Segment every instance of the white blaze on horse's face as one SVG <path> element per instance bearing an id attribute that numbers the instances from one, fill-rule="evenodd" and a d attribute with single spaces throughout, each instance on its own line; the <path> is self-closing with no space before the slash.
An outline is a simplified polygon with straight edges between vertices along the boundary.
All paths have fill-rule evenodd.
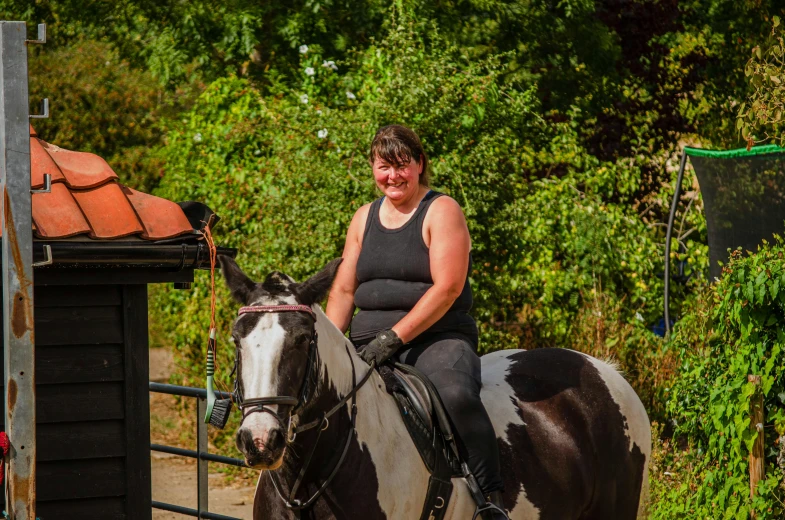
<path id="1" fill-rule="evenodd" d="M 243 398 L 247 399 L 282 395 L 279 380 L 280 365 L 284 353 L 286 332 L 280 323 L 280 315 L 275 313 L 250 316 L 245 319 L 256 319 L 257 323 L 250 333 L 239 339 L 239 348 L 241 361 L 239 376 L 243 384 Z M 244 419 L 237 433 L 237 445 L 246 458 L 248 464 L 259 469 L 275 469 L 281 465 L 285 449 L 285 432 L 276 418 L 271 413 L 250 413 Z M 278 405 L 266 405 L 272 412 L 279 413 Z"/>

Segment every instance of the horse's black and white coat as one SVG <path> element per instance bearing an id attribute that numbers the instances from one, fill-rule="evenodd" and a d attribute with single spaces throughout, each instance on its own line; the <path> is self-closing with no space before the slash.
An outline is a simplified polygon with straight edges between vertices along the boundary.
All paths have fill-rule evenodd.
<path id="1" fill-rule="evenodd" d="M 634 391 L 612 366 L 583 354 L 563 349 L 541 349 L 532 351 L 508 350 L 482 356 L 483 399 L 498 437 L 505 483 L 505 504 L 512 520 L 634 520 L 642 509 L 647 488 L 651 437 L 648 416 Z M 357 394 L 357 432 L 339 472 L 324 495 L 301 517 L 316 519 L 419 519 L 429 476 L 391 398 L 376 373 Z M 351 361 L 344 348 L 348 341 L 317 305 L 325 296 L 340 262 L 335 261 L 305 283 L 297 284 L 281 273 L 273 273 L 260 285 L 249 280 L 230 258 L 220 258 L 223 272 L 234 297 L 244 305 L 302 304 L 312 306 L 316 316 L 315 329 L 318 334 L 316 392 L 299 417 L 301 424 L 319 417 L 352 389 L 351 362 L 356 368 L 358 381 L 369 369 L 350 346 Z M 245 314 L 237 319 L 233 332 L 239 356 L 238 376 L 245 398 L 297 394 L 303 380 L 313 319 L 305 313 Z M 237 433 L 237 445 L 249 464 L 262 470 L 255 497 L 254 519 L 294 519 L 275 491 L 267 472 L 276 471 L 286 495 L 317 435 L 313 430 L 301 433 L 293 442 L 287 442 L 284 426 L 269 413 L 255 413 L 247 416 Z M 333 415 L 297 497 L 306 500 L 335 466 L 350 428 L 349 407 L 346 412 Z M 464 483 L 457 478 L 446 519 L 471 519 L 475 506 Z M 272 406 L 284 418 L 290 411 Z"/>

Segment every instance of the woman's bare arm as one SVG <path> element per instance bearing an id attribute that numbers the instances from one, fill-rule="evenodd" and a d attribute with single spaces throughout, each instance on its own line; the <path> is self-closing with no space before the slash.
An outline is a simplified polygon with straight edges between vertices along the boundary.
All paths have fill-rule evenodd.
<path id="1" fill-rule="evenodd" d="M 326 312 L 328 317 L 344 334 L 348 328 L 354 312 L 354 295 L 358 285 L 356 273 L 357 262 L 361 251 L 362 239 L 369 211 L 370 203 L 360 208 L 354 215 L 349 227 L 342 257 L 343 261 L 339 268 L 329 294 Z"/>
<path id="2" fill-rule="evenodd" d="M 434 284 L 422 297 L 410 312 L 392 328 L 404 343 L 411 341 L 444 316 L 463 290 L 467 275 L 471 242 L 465 218 L 459 204 L 449 197 L 443 196 L 433 202 L 426 218 L 425 230 L 430 236 L 429 252 L 431 273 Z"/>

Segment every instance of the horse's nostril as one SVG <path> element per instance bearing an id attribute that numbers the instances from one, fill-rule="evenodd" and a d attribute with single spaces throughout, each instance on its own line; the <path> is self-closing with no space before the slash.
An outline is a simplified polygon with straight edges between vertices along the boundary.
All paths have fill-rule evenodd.
<path id="1" fill-rule="evenodd" d="M 249 451 L 254 447 L 255 443 L 252 433 L 246 429 L 240 429 L 237 434 L 236 441 L 237 446 L 239 450 L 244 452 Z"/>
<path id="2" fill-rule="evenodd" d="M 282 430 L 276 429 L 270 432 L 267 444 L 267 448 L 271 450 L 277 450 L 283 448 L 284 444 L 284 436 Z"/>

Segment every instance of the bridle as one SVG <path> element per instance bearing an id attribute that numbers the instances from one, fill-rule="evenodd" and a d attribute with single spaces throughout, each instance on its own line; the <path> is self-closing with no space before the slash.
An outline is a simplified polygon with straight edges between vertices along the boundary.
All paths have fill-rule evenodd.
<path id="1" fill-rule="evenodd" d="M 245 314 L 258 313 L 303 312 L 308 314 L 313 318 L 311 334 L 308 350 L 308 355 L 306 371 L 297 397 L 285 396 L 275 396 L 245 399 L 239 384 L 239 377 L 235 377 L 233 397 L 242 413 L 241 425 L 244 420 L 254 412 L 267 413 L 273 416 L 283 428 L 287 430 L 287 438 L 290 442 L 294 440 L 292 433 L 292 417 L 296 416 L 310 399 L 313 390 L 310 383 L 314 370 L 316 345 L 318 338 L 315 328 L 316 317 L 311 307 L 303 305 L 269 305 L 267 306 L 244 306 L 238 312 L 239 317 Z M 284 423 L 279 414 L 268 407 L 269 405 L 292 406 L 288 418 L 288 426 Z M 235 367 L 232 372 L 232 376 L 236 373 L 239 361 L 239 345 L 235 360 Z"/>
<path id="2" fill-rule="evenodd" d="M 317 437 L 311 450 L 306 458 L 287 499 L 280 490 L 280 486 L 272 472 L 268 471 L 276 492 L 287 507 L 299 518 L 301 510 L 308 508 L 323 494 L 337 473 L 345 458 L 355 433 L 357 411 L 356 400 L 356 393 L 369 379 L 375 368 L 374 363 L 360 382 L 356 384 L 356 375 L 354 363 L 347 344 L 344 345 L 351 364 L 352 374 L 352 390 L 320 418 L 298 426 L 299 414 L 311 398 L 314 390 L 311 380 L 316 370 L 316 356 L 318 336 L 316 330 L 316 315 L 311 307 L 304 305 L 263 305 L 242 307 L 238 312 L 239 316 L 256 313 L 304 312 L 313 318 L 306 371 L 297 397 L 285 396 L 273 396 L 244 399 L 239 383 L 239 377 L 235 377 L 233 397 L 243 415 L 241 423 L 252 413 L 267 413 L 273 416 L 287 432 L 287 443 L 293 443 L 299 433 L 318 427 Z M 338 462 L 318 490 L 307 501 L 300 501 L 295 497 L 317 448 L 321 435 L 329 426 L 329 418 L 344 407 L 351 400 L 351 427 Z M 287 419 L 288 425 L 284 423 L 279 414 L 268 407 L 268 405 L 291 406 Z M 237 372 L 239 356 L 239 345 L 233 370 L 232 375 Z"/>

